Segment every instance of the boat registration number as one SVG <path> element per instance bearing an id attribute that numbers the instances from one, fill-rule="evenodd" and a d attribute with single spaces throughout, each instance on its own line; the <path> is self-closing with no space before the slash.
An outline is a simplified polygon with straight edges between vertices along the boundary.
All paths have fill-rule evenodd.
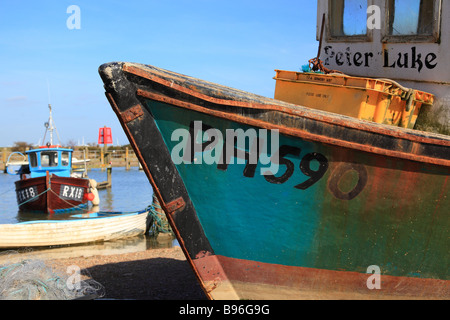
<path id="1" fill-rule="evenodd" d="M 36 186 L 32 186 L 30 187 L 24 188 L 19 190 L 18 189 L 16 193 L 17 197 L 17 201 L 20 205 L 21 204 L 27 201 L 30 202 L 35 201 L 38 199 L 37 194 L 38 196 L 37 188 Z"/>
<path id="2" fill-rule="evenodd" d="M 84 189 L 85 188 L 81 187 L 66 185 L 61 185 L 60 190 L 60 198 L 67 200 L 82 201 L 83 199 L 84 193 Z"/>

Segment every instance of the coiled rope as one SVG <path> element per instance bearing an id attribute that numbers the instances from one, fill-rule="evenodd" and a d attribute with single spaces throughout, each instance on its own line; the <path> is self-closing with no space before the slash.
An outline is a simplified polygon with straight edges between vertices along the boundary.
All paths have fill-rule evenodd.
<path id="1" fill-rule="evenodd" d="M 173 234 L 173 232 L 162 208 L 160 205 L 158 200 L 154 194 L 153 197 L 153 201 L 152 205 L 149 206 L 149 214 L 153 220 L 149 229 L 149 234 L 157 236 L 160 233 L 169 233 Z"/>

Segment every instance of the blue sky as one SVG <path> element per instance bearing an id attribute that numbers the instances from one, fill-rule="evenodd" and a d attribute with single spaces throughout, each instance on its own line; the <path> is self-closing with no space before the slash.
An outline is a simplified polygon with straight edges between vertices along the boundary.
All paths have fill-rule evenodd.
<path id="1" fill-rule="evenodd" d="M 268 97 L 273 97 L 275 85 L 274 69 L 298 70 L 317 54 L 316 27 L 316 1 L 304 0 L 220 0 L 174 0 L 168 1 L 66 0 L 18 0 L 14 1 L 0 0 L 0 60 L 2 64 L 0 74 L 0 147 L 9 146 L 18 141 L 37 144 L 44 135 L 44 124 L 48 119 L 48 102 L 52 104 L 54 120 L 63 145 L 69 142 L 97 142 L 99 127 L 111 126 L 114 143 L 123 145 L 129 143 L 104 95 L 103 85 L 97 70 L 101 64 L 113 61 L 135 62 L 148 64 Z M 80 7 L 80 29 L 68 29 L 66 22 L 72 16 L 66 10 L 71 4 Z"/>

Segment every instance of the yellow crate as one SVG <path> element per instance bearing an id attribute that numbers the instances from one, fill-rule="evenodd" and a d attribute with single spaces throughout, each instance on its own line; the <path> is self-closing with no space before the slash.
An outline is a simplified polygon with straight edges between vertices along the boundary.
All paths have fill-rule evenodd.
<path id="1" fill-rule="evenodd" d="M 273 78 L 276 80 L 275 99 L 308 107 L 340 114 L 371 121 L 407 128 L 413 128 L 422 105 L 432 105 L 434 101 L 434 96 L 428 93 L 403 87 L 391 80 L 356 77 L 337 74 L 330 75 L 279 70 L 275 70 L 277 75 Z"/>

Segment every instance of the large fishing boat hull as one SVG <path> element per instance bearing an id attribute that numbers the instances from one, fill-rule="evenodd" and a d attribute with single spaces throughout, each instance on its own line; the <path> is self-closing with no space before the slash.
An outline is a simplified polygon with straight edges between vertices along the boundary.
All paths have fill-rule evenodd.
<path id="1" fill-rule="evenodd" d="M 174 231 L 205 292 L 213 299 L 450 299 L 450 285 L 447 263 L 448 259 L 450 144 L 449 136 L 430 134 L 368 122 L 289 104 L 199 80 L 150 66 L 126 63 L 110 63 L 100 67 L 99 72 L 104 82 L 107 96 L 137 154 Z M 257 141 L 268 141 L 265 152 L 250 143 L 235 154 L 234 163 L 222 160 L 228 143 L 232 149 L 239 149 L 234 142 L 226 141 L 227 131 L 255 132 Z M 279 173 L 268 175 L 261 159 L 275 160 L 278 154 Z M 255 152 L 259 155 L 257 164 L 251 164 L 249 159 Z M 273 131 L 279 133 L 278 146 L 272 135 Z M 189 132 L 189 139 L 182 139 L 182 132 Z"/>
<path id="2" fill-rule="evenodd" d="M 80 178 L 68 177 L 61 177 L 54 174 L 45 176 L 15 181 L 17 201 L 20 209 L 25 210 L 36 211 L 48 213 L 56 213 L 79 209 L 86 207 L 88 202 L 87 195 L 89 192 L 89 180 Z"/>
<path id="3" fill-rule="evenodd" d="M 122 212 L 112 213 L 103 212 L 81 214 L 68 220 L 51 220 L 33 221 L 14 224 L 6 224 L 0 225 L 0 248 L 11 248 L 34 247 L 79 244 L 114 240 L 132 237 L 144 234 L 148 228 L 149 219 L 148 210 L 145 210 L 137 212 L 121 213 Z"/>

